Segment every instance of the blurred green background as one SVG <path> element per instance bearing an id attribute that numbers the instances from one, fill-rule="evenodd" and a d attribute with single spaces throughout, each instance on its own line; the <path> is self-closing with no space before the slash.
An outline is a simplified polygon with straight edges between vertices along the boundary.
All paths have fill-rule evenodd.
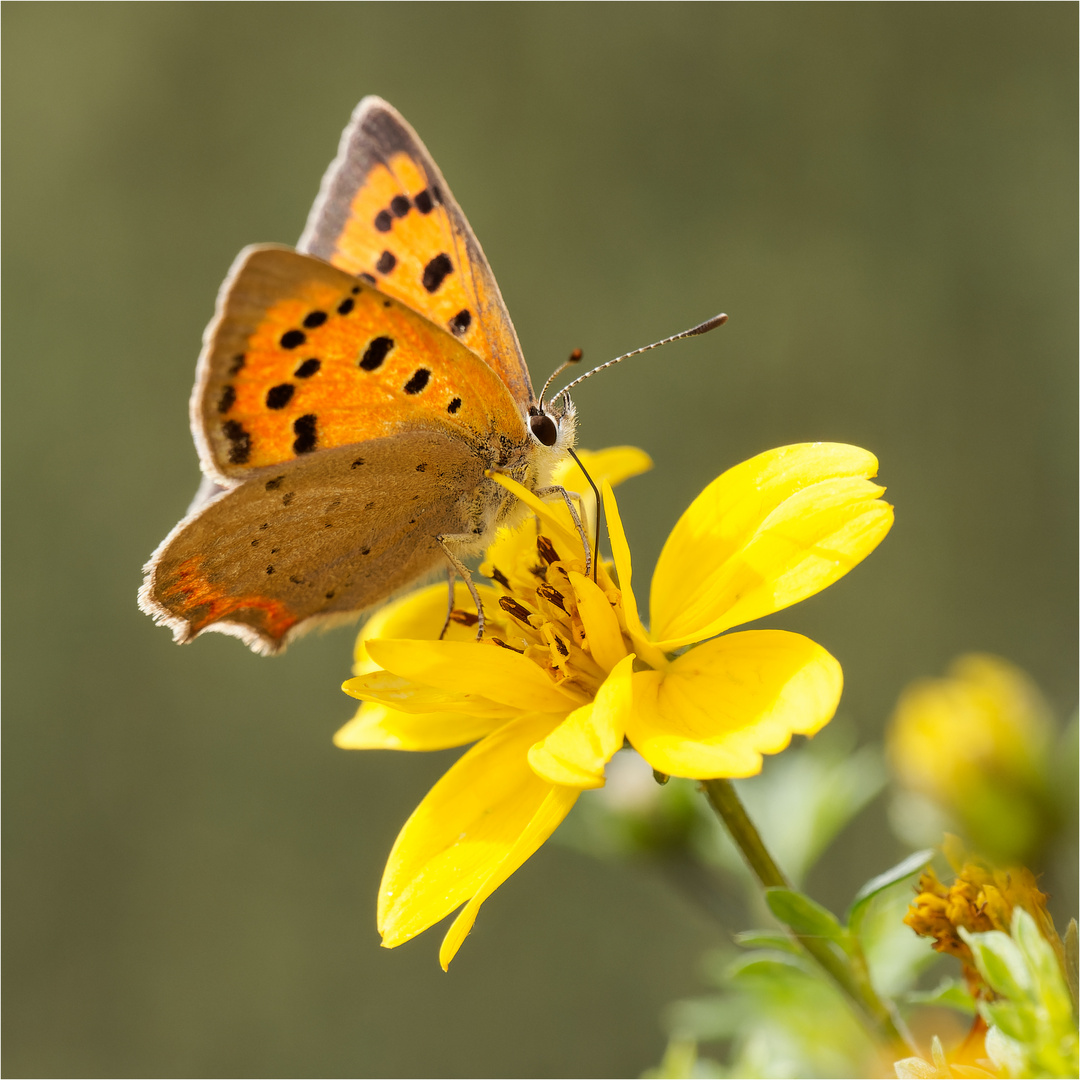
<path id="1" fill-rule="evenodd" d="M 625 486 L 620 503 L 643 574 L 687 500 L 724 468 L 771 445 L 821 438 L 873 449 L 898 510 L 895 531 L 868 562 L 830 591 L 768 622 L 808 633 L 842 660 L 848 682 L 842 712 L 874 739 L 903 684 L 971 648 L 998 652 L 1028 669 L 1064 716 L 1075 707 L 1076 651 L 1076 6 L 1069 4 L 6 4 L 4 10 L 7 607 L 5 1072 L 22 1076 L 634 1076 L 662 1054 L 661 1005 L 698 988 L 697 955 L 723 935 L 657 880 L 550 844 L 490 901 L 448 976 L 436 967 L 437 930 L 392 953 L 379 949 L 373 914 L 380 868 L 401 822 L 454 755 L 351 754 L 332 749 L 330 735 L 353 711 L 337 685 L 348 673 L 351 633 L 311 638 L 269 661 L 216 634 L 180 650 L 134 606 L 141 564 L 183 511 L 198 479 L 185 412 L 195 358 L 221 277 L 247 242 L 295 242 L 351 108 L 371 91 L 393 101 L 426 140 L 486 248 L 538 382 L 576 345 L 595 363 L 726 309 L 724 330 L 632 361 L 579 389 L 582 446 L 637 443 L 655 455 L 656 471 Z M 879 805 L 844 836 L 809 888 L 834 906 L 899 853 Z M 1075 868 L 1049 874 L 1059 926 L 1075 905 Z"/>

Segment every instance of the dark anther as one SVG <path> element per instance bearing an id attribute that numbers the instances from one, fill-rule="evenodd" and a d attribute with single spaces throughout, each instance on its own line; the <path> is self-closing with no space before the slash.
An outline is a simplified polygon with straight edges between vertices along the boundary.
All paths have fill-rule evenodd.
<path id="1" fill-rule="evenodd" d="M 549 539 L 541 535 L 537 539 L 537 549 L 541 559 L 549 565 L 560 560 L 560 556 Z"/>
<path id="2" fill-rule="evenodd" d="M 466 611 L 459 609 L 454 609 L 450 614 L 450 621 L 466 627 L 474 627 L 479 621 L 479 616 L 475 613 Z"/>
<path id="3" fill-rule="evenodd" d="M 553 587 L 545 582 L 537 586 L 537 593 L 546 600 L 566 612 L 565 601 L 564 596 Z"/>
<path id="4" fill-rule="evenodd" d="M 524 623 L 529 625 L 530 612 L 514 598 L 509 596 L 504 596 L 499 599 L 499 606 L 505 611 L 515 618 Z"/>
<path id="5" fill-rule="evenodd" d="M 491 637 L 489 640 L 496 645 L 503 648 L 516 653 L 523 654 L 525 650 L 515 648 L 509 645 L 504 641 L 495 637 Z"/>
<path id="6" fill-rule="evenodd" d="M 491 578 L 504 588 L 510 590 L 510 584 L 506 576 L 496 567 L 492 567 Z"/>

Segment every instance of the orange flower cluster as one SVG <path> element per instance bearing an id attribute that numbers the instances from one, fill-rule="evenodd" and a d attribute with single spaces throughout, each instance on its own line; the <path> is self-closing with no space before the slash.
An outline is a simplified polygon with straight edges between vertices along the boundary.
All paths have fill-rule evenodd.
<path id="1" fill-rule="evenodd" d="M 1014 908 L 1021 907 L 1033 917 L 1042 935 L 1063 958 L 1061 942 L 1046 906 L 1047 896 L 1039 890 L 1034 875 L 1025 867 L 995 868 L 972 856 L 964 856 L 954 838 L 950 838 L 951 843 L 946 844 L 946 854 L 957 876 L 950 886 L 942 883 L 931 867 L 922 874 L 916 887 L 917 895 L 903 920 L 919 935 L 934 938 L 934 950 L 951 954 L 961 961 L 966 982 L 973 996 L 993 997 L 976 970 L 970 948 L 959 935 L 959 927 L 971 932 L 1001 931 L 1009 934 Z"/>

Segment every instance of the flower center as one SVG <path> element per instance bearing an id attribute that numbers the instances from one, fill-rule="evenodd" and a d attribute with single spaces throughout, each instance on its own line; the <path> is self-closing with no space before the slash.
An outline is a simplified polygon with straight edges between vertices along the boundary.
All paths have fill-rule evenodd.
<path id="1" fill-rule="evenodd" d="M 502 553 L 492 551 L 480 570 L 498 584 L 504 592 L 498 604 L 507 617 L 507 639 L 492 636 L 487 639 L 493 645 L 522 653 L 545 670 L 555 683 L 571 683 L 592 698 L 606 677 L 607 671 L 594 655 L 589 634 L 599 632 L 583 610 L 571 575 L 585 575 L 584 560 L 562 558 L 551 540 L 539 533 L 534 548 L 519 548 L 505 571 L 493 561 Z M 601 563 L 597 568 L 596 585 L 615 614 L 625 652 L 631 649 L 623 613 L 621 592 L 613 582 L 607 568 Z"/>

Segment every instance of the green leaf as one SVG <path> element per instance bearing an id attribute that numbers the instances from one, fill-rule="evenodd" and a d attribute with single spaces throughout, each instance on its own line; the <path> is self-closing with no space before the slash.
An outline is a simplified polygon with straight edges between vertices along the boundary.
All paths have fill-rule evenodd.
<path id="1" fill-rule="evenodd" d="M 1024 1044 L 1035 1042 L 1038 1032 L 1037 1023 L 1031 1014 L 1016 1008 L 1012 1002 L 998 1002 L 996 1003 L 984 1003 L 981 1007 L 981 1011 L 988 1022 L 999 1029 L 1002 1034 L 1015 1041 Z"/>
<path id="2" fill-rule="evenodd" d="M 773 915 L 799 935 L 822 938 L 833 942 L 846 950 L 849 940 L 847 932 L 835 915 L 803 893 L 779 887 L 765 889 L 766 901 Z"/>
<path id="3" fill-rule="evenodd" d="M 995 992 L 1016 1002 L 1026 1000 L 1032 988 L 1032 976 L 1026 958 L 1018 945 L 1006 934 L 1000 931 L 989 931 L 981 933 L 971 933 L 962 927 L 958 927 L 959 934 L 971 949 L 976 966 L 983 977 Z"/>
<path id="4" fill-rule="evenodd" d="M 925 849 L 910 855 L 890 869 L 867 881 L 858 891 L 848 912 L 847 922 L 852 931 L 856 934 L 872 898 L 884 890 L 903 881 L 924 869 L 934 855 L 933 849 Z"/>
<path id="5" fill-rule="evenodd" d="M 757 948 L 784 951 L 798 955 L 802 955 L 801 947 L 791 937 L 784 933 L 772 930 L 750 930 L 734 934 L 734 942 L 744 948 Z"/>
<path id="6" fill-rule="evenodd" d="M 664 1014 L 665 1027 L 673 1036 L 682 1035 L 695 1038 L 700 1041 L 715 1041 L 733 1038 L 747 1022 L 751 1012 L 750 1004 L 743 995 L 715 994 L 706 996 L 676 1001 L 666 1008 Z"/>
<path id="7" fill-rule="evenodd" d="M 695 1039 L 677 1034 L 670 1039 L 663 1058 L 659 1065 L 654 1069 L 647 1070 L 643 1075 L 647 1080 L 691 1080 L 695 1075 L 695 1066 L 697 1059 L 697 1045 Z"/>
<path id="8" fill-rule="evenodd" d="M 784 952 L 776 952 L 764 950 L 756 950 L 733 960 L 728 969 L 728 978 L 733 979 L 746 975 L 777 977 L 787 979 L 794 973 L 815 978 L 819 976 L 817 967 L 811 968 L 802 957 Z"/>
<path id="9" fill-rule="evenodd" d="M 912 991 L 903 995 L 903 1003 L 911 1005 L 935 1006 L 952 1008 L 971 1016 L 975 1011 L 975 1002 L 965 984 L 960 979 L 945 979 L 932 991 Z"/>
<path id="10" fill-rule="evenodd" d="M 1066 959 L 1065 972 L 1074 1009 L 1080 996 L 1078 992 L 1078 984 L 1080 980 L 1078 976 L 1078 962 L 1080 950 L 1078 950 L 1078 930 L 1077 921 L 1074 917 L 1069 923 L 1064 940 L 1065 955 Z"/>
<path id="11" fill-rule="evenodd" d="M 985 1047 L 989 1058 L 995 1065 L 1000 1075 L 1007 1076 L 1020 1076 L 1025 1074 L 1027 1062 L 1022 1048 L 1013 1040 L 1007 1037 L 997 1025 L 992 1025 L 985 1036 Z"/>

